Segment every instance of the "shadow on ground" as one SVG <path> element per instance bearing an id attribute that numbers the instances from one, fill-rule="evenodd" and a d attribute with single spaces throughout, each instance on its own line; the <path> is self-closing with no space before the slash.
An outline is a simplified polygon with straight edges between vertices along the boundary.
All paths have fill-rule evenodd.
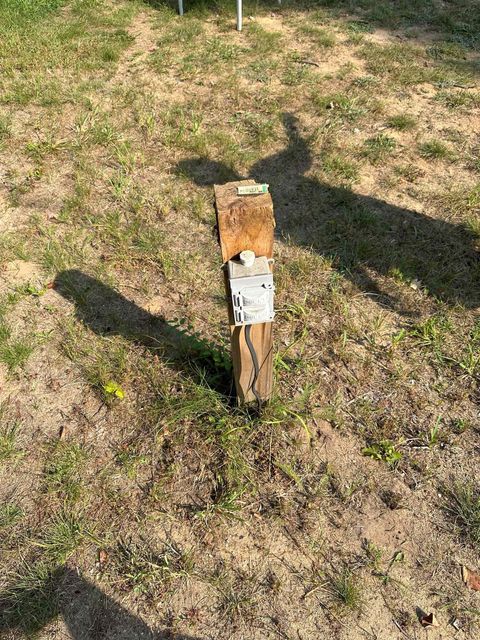
<path id="1" fill-rule="evenodd" d="M 180 323 L 152 314 L 141 308 L 107 285 L 97 279 L 78 270 L 73 269 L 60 272 L 55 278 L 54 287 L 57 292 L 74 303 L 76 316 L 83 324 L 99 335 L 119 335 L 148 348 L 163 358 L 174 368 L 190 375 L 196 383 L 207 385 L 231 399 L 233 394 L 231 372 L 231 362 L 229 354 L 221 347 L 205 340 Z"/>
<path id="2" fill-rule="evenodd" d="M 334 266 L 366 292 L 380 296 L 380 301 L 404 314 L 410 314 L 395 292 L 395 287 L 386 288 L 380 276 L 388 276 L 406 282 L 419 281 L 428 294 L 435 299 L 452 305 L 459 304 L 468 308 L 477 308 L 480 304 L 480 255 L 475 246 L 479 239 L 464 225 L 438 219 L 367 196 L 358 195 L 346 188 L 333 187 L 307 175 L 313 164 L 313 155 L 307 139 L 301 135 L 297 118 L 290 114 L 284 114 L 283 119 L 289 143 L 285 149 L 274 155 L 261 160 L 252 167 L 249 177 L 271 184 L 278 230 L 281 235 L 298 245 L 310 248 L 333 261 Z M 176 167 L 177 172 L 204 186 L 243 178 L 230 170 L 228 166 L 203 157 L 182 160 Z"/>
<path id="3" fill-rule="evenodd" d="M 75 569 L 61 568 L 34 587 L 27 589 L 0 594 L 0 637 L 6 637 L 1 632 L 6 631 L 13 633 L 17 631 L 24 632 L 28 637 L 39 632 L 59 616 L 62 617 L 72 640 L 201 640 L 190 636 L 175 633 L 167 629 L 162 630 L 150 628 L 143 620 L 130 614 L 126 609 L 117 603 L 80 575 Z"/>

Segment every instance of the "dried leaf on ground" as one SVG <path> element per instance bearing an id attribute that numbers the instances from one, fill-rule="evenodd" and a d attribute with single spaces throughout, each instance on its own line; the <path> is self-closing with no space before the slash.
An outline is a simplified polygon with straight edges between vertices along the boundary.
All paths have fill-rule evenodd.
<path id="1" fill-rule="evenodd" d="M 101 570 L 107 564 L 108 560 L 108 554 L 106 550 L 104 549 L 100 549 L 98 553 L 98 566 Z"/>
<path id="2" fill-rule="evenodd" d="M 425 627 L 433 626 L 434 627 L 439 627 L 438 622 L 434 613 L 432 611 L 431 613 L 422 615 L 420 618 L 420 623 Z"/>
<path id="3" fill-rule="evenodd" d="M 480 575 L 464 566 L 462 566 L 462 578 L 467 587 L 476 591 L 480 591 Z"/>

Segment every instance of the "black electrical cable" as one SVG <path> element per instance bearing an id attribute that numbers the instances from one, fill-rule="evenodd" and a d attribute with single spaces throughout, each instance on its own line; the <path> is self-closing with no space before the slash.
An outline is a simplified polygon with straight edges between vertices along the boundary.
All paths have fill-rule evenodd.
<path id="1" fill-rule="evenodd" d="M 245 325 L 245 337 L 246 343 L 250 352 L 254 368 L 254 377 L 251 386 L 252 392 L 256 399 L 258 404 L 258 410 L 260 411 L 262 407 L 262 401 L 258 392 L 256 388 L 256 383 L 258 379 L 260 371 L 260 368 L 256 351 L 251 340 L 251 325 Z"/>

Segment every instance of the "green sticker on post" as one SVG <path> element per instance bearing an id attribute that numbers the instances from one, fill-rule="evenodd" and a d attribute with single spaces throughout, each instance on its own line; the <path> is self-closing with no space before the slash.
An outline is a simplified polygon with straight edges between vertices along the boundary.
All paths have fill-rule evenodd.
<path id="1" fill-rule="evenodd" d="M 256 195 L 261 194 L 268 193 L 269 189 L 269 184 L 254 184 L 250 185 L 239 186 L 237 189 L 237 195 Z"/>

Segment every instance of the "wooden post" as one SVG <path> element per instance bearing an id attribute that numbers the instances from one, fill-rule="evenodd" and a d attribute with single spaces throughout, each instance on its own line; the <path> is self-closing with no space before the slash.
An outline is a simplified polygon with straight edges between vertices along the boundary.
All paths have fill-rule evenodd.
<path id="1" fill-rule="evenodd" d="M 237 186 L 256 184 L 253 179 L 214 186 L 219 237 L 223 263 L 237 256 L 246 249 L 253 250 L 258 257 L 265 256 L 272 259 L 273 253 L 274 229 L 275 225 L 272 200 L 270 193 L 255 195 L 241 196 L 237 195 Z M 225 280 L 228 301 L 233 370 L 238 400 L 240 404 L 256 401 L 251 387 L 254 377 L 254 368 L 251 355 L 245 340 L 245 328 L 234 325 L 227 274 Z M 273 323 L 251 325 L 251 339 L 257 355 L 260 367 L 260 372 L 255 385 L 260 398 L 265 401 L 271 397 L 273 384 Z"/>

